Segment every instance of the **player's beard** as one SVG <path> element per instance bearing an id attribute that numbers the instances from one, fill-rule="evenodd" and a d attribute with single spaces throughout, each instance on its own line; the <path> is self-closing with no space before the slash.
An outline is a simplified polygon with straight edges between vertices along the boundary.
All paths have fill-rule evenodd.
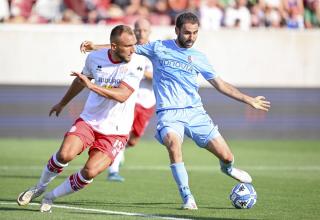
<path id="1" fill-rule="evenodd" d="M 131 56 L 132 56 L 131 54 L 130 58 L 122 55 L 120 53 L 116 53 L 116 54 L 120 59 L 121 61 L 127 63 L 131 61 Z"/>
<path id="2" fill-rule="evenodd" d="M 180 46 L 184 48 L 191 48 L 193 46 L 194 42 L 195 41 L 189 40 L 182 39 L 184 38 L 182 37 L 179 35 L 178 34 L 177 40 Z"/>

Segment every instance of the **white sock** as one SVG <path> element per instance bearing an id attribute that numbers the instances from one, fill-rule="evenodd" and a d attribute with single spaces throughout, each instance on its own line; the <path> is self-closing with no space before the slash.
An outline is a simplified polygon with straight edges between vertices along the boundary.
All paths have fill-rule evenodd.
<path id="1" fill-rule="evenodd" d="M 60 197 L 73 193 L 82 189 L 87 185 L 93 181 L 93 179 L 89 180 L 84 179 L 79 170 L 79 172 L 75 173 L 68 177 L 65 181 L 50 192 L 49 193 L 45 195 L 45 197 L 50 199 L 53 200 L 59 197 Z"/>
<path id="2" fill-rule="evenodd" d="M 109 173 L 118 173 L 119 171 L 120 164 L 124 156 L 124 153 L 125 149 L 122 149 L 118 154 L 109 168 Z"/>
<path id="3" fill-rule="evenodd" d="M 68 164 L 63 164 L 56 160 L 56 154 L 53 154 L 51 158 L 49 160 L 47 164 L 43 170 L 41 176 L 37 185 L 37 187 L 44 188 L 46 188 L 49 183 L 57 176 L 59 175 Z"/>

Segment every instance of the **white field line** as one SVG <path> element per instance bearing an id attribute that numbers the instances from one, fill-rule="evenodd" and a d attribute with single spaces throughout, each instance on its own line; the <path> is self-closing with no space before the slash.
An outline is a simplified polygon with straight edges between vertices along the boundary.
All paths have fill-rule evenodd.
<path id="1" fill-rule="evenodd" d="M 238 167 L 246 170 L 255 171 L 320 171 L 320 164 L 319 166 L 313 165 L 315 166 L 250 166 Z M 144 165 L 146 166 L 138 165 L 129 165 L 122 167 L 123 170 L 142 171 L 153 171 L 151 170 L 160 171 L 170 171 L 170 170 L 169 166 L 154 166 Z M 41 170 L 45 167 L 43 166 L 1 166 L 0 164 L 0 170 L 2 171 L 9 170 L 7 171 L 14 170 Z M 190 166 L 186 165 L 187 170 L 190 171 L 201 171 L 220 172 L 220 168 L 216 166 Z M 82 168 L 82 166 L 74 166 L 70 165 L 69 169 L 72 169 L 77 170 Z"/>
<path id="2" fill-rule="evenodd" d="M 188 218 L 179 218 L 166 216 L 150 215 L 151 214 L 135 213 L 127 212 L 115 211 L 100 209 L 85 208 L 69 206 L 61 205 L 53 205 L 54 208 L 58 208 L 65 209 L 74 210 L 91 212 L 109 214 L 114 215 L 131 216 L 149 218 L 159 219 L 172 220 L 192 220 Z M 17 203 L 11 202 L 4 202 L 0 200 L 0 205 L 14 205 L 18 206 Z M 37 203 L 30 203 L 28 205 L 34 206 L 38 206 L 41 204 Z"/>

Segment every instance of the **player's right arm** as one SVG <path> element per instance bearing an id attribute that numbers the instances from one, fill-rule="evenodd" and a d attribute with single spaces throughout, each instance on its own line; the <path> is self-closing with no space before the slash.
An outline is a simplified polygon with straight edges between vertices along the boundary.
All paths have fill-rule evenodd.
<path id="1" fill-rule="evenodd" d="M 66 105 L 77 95 L 82 91 L 84 87 L 83 85 L 78 78 L 75 78 L 72 83 L 68 90 L 59 103 L 58 103 L 51 108 L 49 115 L 50 117 L 55 111 L 55 115 L 58 116 Z"/>
<path id="2" fill-rule="evenodd" d="M 77 78 L 75 79 L 80 79 L 81 82 L 83 86 L 103 97 L 115 100 L 121 103 L 125 102 L 131 95 L 134 91 L 134 88 L 133 88 L 125 82 L 122 81 L 119 86 L 120 87 L 114 88 L 108 88 L 97 85 L 91 82 L 91 80 L 86 76 L 80 73 L 76 72 L 72 72 L 71 76 L 76 76 Z"/>

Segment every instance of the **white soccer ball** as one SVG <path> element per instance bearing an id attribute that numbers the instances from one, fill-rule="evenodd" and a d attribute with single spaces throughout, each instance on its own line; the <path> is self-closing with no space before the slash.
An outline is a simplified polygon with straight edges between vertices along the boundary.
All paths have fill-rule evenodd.
<path id="1" fill-rule="evenodd" d="M 239 183 L 233 188 L 230 195 L 230 199 L 232 204 L 235 208 L 242 209 L 247 209 L 252 208 L 255 204 L 257 200 L 257 194 L 252 184 L 246 183 Z"/>

